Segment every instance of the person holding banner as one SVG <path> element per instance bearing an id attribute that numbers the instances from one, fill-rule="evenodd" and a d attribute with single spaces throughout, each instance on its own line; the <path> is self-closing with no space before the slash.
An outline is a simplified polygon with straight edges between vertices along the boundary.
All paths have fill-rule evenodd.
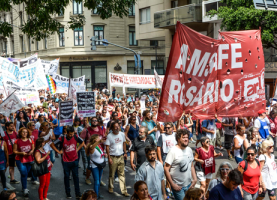
<path id="1" fill-rule="evenodd" d="M 29 172 L 31 169 L 31 164 L 34 160 L 33 156 L 34 148 L 34 143 L 30 138 L 27 128 L 21 128 L 18 133 L 18 139 L 14 142 L 13 149 L 14 154 L 16 154 L 15 161 L 16 159 L 16 164 L 21 175 L 21 180 L 23 192 L 24 197 L 28 197 L 29 193 L 29 191 L 27 188 L 27 176 Z"/>

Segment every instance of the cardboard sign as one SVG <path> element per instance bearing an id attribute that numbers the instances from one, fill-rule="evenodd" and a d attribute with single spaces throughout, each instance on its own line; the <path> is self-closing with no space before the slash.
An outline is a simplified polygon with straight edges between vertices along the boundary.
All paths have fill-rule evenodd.
<path id="1" fill-rule="evenodd" d="M 74 114 L 73 107 L 73 101 L 63 101 L 59 102 L 59 114 L 60 126 L 69 126 L 73 125 L 73 112 Z"/>

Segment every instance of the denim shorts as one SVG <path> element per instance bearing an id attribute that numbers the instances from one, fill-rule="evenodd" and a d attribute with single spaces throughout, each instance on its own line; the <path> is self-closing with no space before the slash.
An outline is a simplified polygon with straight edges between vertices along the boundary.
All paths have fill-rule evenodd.
<path id="1" fill-rule="evenodd" d="M 175 200 L 183 200 L 185 196 L 186 191 L 188 190 L 191 185 L 190 183 L 189 185 L 185 187 L 181 187 L 183 188 L 179 191 L 176 191 L 172 189 L 172 190 Z"/>

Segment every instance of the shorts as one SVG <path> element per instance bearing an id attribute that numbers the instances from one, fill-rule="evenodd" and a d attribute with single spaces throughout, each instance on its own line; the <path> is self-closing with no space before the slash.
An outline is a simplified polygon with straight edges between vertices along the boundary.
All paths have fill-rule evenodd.
<path id="1" fill-rule="evenodd" d="M 268 196 L 272 196 L 270 197 L 276 196 L 276 189 L 271 189 L 273 190 L 267 190 L 268 194 Z M 267 191 L 263 192 L 260 194 L 259 193 L 259 197 L 265 197 L 266 193 L 266 192 Z"/>
<path id="2" fill-rule="evenodd" d="M 12 154 L 10 155 L 9 156 L 9 167 L 15 167 L 16 166 L 15 155 L 16 154 Z"/>
<path id="3" fill-rule="evenodd" d="M 231 149 L 234 136 L 235 135 L 226 135 L 225 133 L 225 137 L 224 144 L 226 150 L 230 150 Z"/>
<path id="4" fill-rule="evenodd" d="M 205 179 L 212 179 L 212 173 L 210 173 L 206 175 L 204 175 L 204 172 L 200 171 L 198 171 L 196 172 L 197 178 L 200 182 L 205 181 L 207 180 Z"/>

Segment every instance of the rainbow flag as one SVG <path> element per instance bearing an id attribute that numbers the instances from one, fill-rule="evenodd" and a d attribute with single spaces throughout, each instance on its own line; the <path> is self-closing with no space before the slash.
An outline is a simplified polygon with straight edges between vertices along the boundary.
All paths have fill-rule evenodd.
<path id="1" fill-rule="evenodd" d="M 57 90 L 56 85 L 56 83 L 53 78 L 49 75 L 46 75 L 46 78 L 48 83 L 49 89 L 51 94 L 55 94 L 56 92 L 56 88 Z"/>

